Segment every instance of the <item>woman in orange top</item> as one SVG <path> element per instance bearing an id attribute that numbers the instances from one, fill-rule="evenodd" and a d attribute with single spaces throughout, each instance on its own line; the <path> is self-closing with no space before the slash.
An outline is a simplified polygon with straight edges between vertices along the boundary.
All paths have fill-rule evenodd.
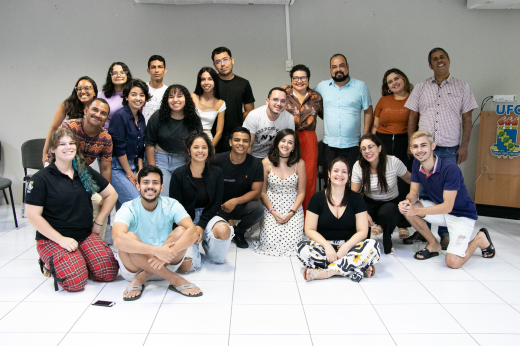
<path id="1" fill-rule="evenodd" d="M 385 72 L 382 83 L 382 96 L 375 108 L 374 114 L 375 114 L 372 131 L 384 144 L 387 154 L 395 156 L 404 163 L 408 170 L 411 171 L 413 159 L 409 158 L 407 153 L 408 145 L 407 127 L 410 110 L 404 106 L 413 87 L 408 78 L 403 72 L 396 68 L 393 68 Z M 401 239 L 409 237 L 408 223 L 404 219 L 400 218 L 398 225 L 399 229 L 399 236 Z M 399 196 L 403 201 L 409 191 L 409 185 L 399 179 L 398 186 L 399 192 Z M 381 233 L 380 226 L 375 226 L 372 234 Z"/>
<path id="2" fill-rule="evenodd" d="M 308 204 L 311 198 L 316 192 L 318 149 L 318 143 L 316 133 L 316 121 L 318 116 L 323 119 L 323 103 L 321 95 L 309 88 L 310 70 L 304 65 L 300 64 L 293 67 L 290 72 L 291 82 L 291 86 L 286 88 L 287 98 L 287 103 L 286 110 L 294 116 L 295 124 L 295 128 L 300 144 L 301 154 L 301 158 L 305 163 L 307 180 L 304 200 L 302 206 L 305 214 Z"/>

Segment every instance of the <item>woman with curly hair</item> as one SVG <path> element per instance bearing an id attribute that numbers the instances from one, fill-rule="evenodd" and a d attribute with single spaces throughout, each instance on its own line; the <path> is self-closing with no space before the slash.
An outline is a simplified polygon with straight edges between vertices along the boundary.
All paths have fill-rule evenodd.
<path id="1" fill-rule="evenodd" d="M 87 76 L 83 76 L 78 79 L 69 97 L 64 101 L 60 105 L 56 111 L 55 115 L 47 135 L 45 145 L 42 154 L 42 162 L 45 166 L 48 156 L 49 142 L 52 135 L 58 128 L 65 119 L 76 119 L 84 117 L 84 111 L 86 106 L 89 102 L 98 92 L 97 85 L 94 80 Z"/>
<path id="2" fill-rule="evenodd" d="M 150 118 L 147 125 L 145 140 L 146 148 L 146 160 L 148 164 L 159 167 L 164 175 L 164 188 L 160 195 L 168 196 L 170 182 L 173 171 L 177 168 L 185 164 L 186 152 L 183 140 L 188 137 L 190 133 L 196 130 L 203 131 L 201 120 L 197 113 L 195 105 L 187 88 L 181 85 L 175 84 L 167 88 L 162 99 L 160 109 L 155 112 Z"/>
<path id="3" fill-rule="evenodd" d="M 109 124 L 114 114 L 124 106 L 123 101 L 123 90 L 128 83 L 132 80 L 132 75 L 127 65 L 122 62 L 115 62 L 110 65 L 106 78 L 106 81 L 102 88 L 102 91 L 97 94 L 97 98 L 103 98 L 108 102 L 110 110 L 108 119 L 105 123 L 105 129 L 109 129 Z"/>
<path id="4" fill-rule="evenodd" d="M 265 207 L 264 216 L 260 223 L 260 240 L 254 242 L 255 252 L 266 255 L 277 256 L 296 256 L 296 246 L 303 238 L 304 215 L 302 205 L 305 196 L 306 182 L 306 173 L 305 164 L 301 157 L 299 138 L 292 129 L 284 129 L 277 134 L 268 153 L 268 157 L 262 161 L 264 169 L 264 184 L 261 199 Z"/>
<path id="5" fill-rule="evenodd" d="M 108 282 L 114 280 L 118 273 L 118 265 L 111 250 L 99 235 L 102 223 L 112 209 L 117 199 L 117 194 L 114 189 L 103 176 L 85 164 L 80 151 L 80 143 L 78 138 L 70 129 L 60 128 L 50 138 L 50 148 L 56 159 L 33 176 L 27 188 L 26 207 L 28 220 L 36 229 L 37 250 L 40 257 L 40 268 L 46 277 L 54 276 L 55 290 L 58 290 L 58 284 L 71 293 L 84 289 L 88 278 L 98 281 Z M 93 208 L 90 196 L 97 192 L 105 200 L 97 217 L 93 220 Z"/>
<path id="6" fill-rule="evenodd" d="M 206 133 L 212 142 L 212 147 L 215 148 L 222 136 L 224 125 L 224 119 L 226 107 L 225 101 L 220 99 L 218 76 L 215 70 L 210 67 L 203 67 L 199 72 L 197 76 L 197 82 L 195 90 L 191 95 L 196 107 L 201 120 L 204 132 Z M 217 121 L 215 136 L 213 137 L 211 132 L 216 119 Z"/>
<path id="7" fill-rule="evenodd" d="M 114 114 L 108 131 L 112 137 L 113 146 L 112 163 L 112 183 L 118 194 L 118 203 L 117 210 L 124 203 L 140 196 L 136 186 L 138 182 L 137 177 L 138 171 L 142 169 L 144 156 L 144 135 L 146 127 L 145 119 L 140 110 L 151 97 L 148 92 L 148 87 L 145 82 L 139 79 L 134 79 L 129 82 L 123 90 L 123 107 Z"/>

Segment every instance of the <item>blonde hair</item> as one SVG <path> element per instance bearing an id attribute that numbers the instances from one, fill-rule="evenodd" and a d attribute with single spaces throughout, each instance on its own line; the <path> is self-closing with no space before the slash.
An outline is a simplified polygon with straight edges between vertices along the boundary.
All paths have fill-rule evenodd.
<path id="1" fill-rule="evenodd" d="M 433 144 L 434 140 L 432 134 L 426 131 L 416 131 L 410 138 L 409 142 L 409 146 L 411 147 L 414 140 L 421 137 L 426 137 L 426 138 L 430 144 L 430 145 Z"/>

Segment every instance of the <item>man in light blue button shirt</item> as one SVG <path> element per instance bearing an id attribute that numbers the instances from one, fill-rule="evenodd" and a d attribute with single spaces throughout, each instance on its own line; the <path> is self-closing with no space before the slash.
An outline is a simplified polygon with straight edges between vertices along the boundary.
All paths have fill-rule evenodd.
<path id="1" fill-rule="evenodd" d="M 324 141 L 323 153 L 325 172 L 327 177 L 330 163 L 335 157 L 344 156 L 349 162 L 351 170 L 360 153 L 358 143 L 361 134 L 361 111 L 364 112 L 364 134 L 369 132 L 372 126 L 373 118 L 373 110 L 371 97 L 365 83 L 349 76 L 349 67 L 346 57 L 341 54 L 334 54 L 330 60 L 330 70 L 332 79 L 323 81 L 313 89 L 320 93 L 323 99 L 324 113 Z"/>

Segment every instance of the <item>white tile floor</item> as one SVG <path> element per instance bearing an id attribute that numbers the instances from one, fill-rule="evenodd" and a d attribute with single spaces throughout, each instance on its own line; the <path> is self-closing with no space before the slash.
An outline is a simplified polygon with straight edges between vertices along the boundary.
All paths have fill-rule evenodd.
<path id="1" fill-rule="evenodd" d="M 342 278 L 306 283 L 302 276 L 303 267 L 296 258 L 276 258 L 257 255 L 250 249 L 238 249 L 232 244 L 225 266 L 205 265 L 201 271 L 186 277 L 204 290 L 202 298 L 186 298 L 167 290 L 167 282 L 149 282 L 141 299 L 134 302 L 123 302 L 122 293 L 127 283 L 121 279 L 108 284 L 89 282 L 82 293 L 54 292 L 52 280 L 45 279 L 38 269 L 33 227 L 25 219 L 19 218 L 20 228 L 15 230 L 9 206 L 0 205 L 0 345 L 126 345 L 159 345 L 163 344 L 229 346 L 282 345 L 314 346 L 351 343 L 386 345 L 520 345 L 520 221 L 480 217 L 475 228 L 487 227 L 497 248 L 497 256 L 490 260 L 482 259 L 479 249 L 463 269 L 451 270 L 444 265 L 444 255 L 422 263 L 413 259 L 412 246 L 406 246 L 395 240 L 396 256 L 384 255 L 376 267 L 377 275 L 358 284 Z M 116 301 L 113 308 L 90 306 L 97 299 Z"/>

